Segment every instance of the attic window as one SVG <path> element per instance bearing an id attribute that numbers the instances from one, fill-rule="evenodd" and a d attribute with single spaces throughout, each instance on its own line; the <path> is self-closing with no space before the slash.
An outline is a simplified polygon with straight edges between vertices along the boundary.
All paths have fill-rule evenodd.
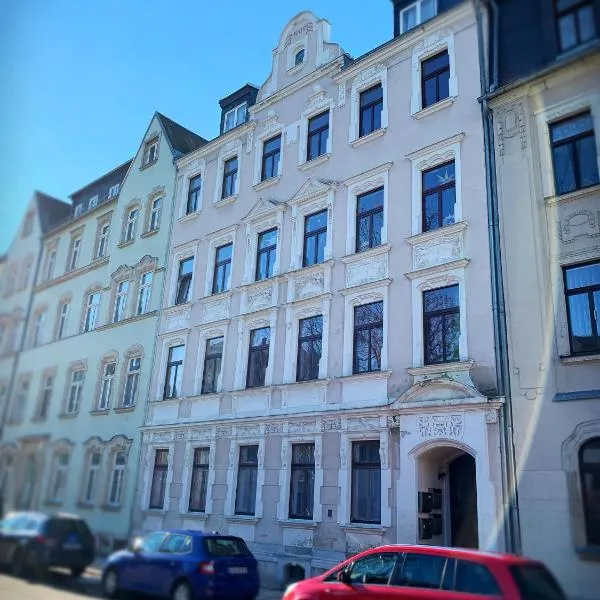
<path id="1" fill-rule="evenodd" d="M 100 196 L 96 195 L 89 199 L 89 208 L 90 210 L 96 207 L 97 207 L 99 199 L 99 197 Z"/>
<path id="2" fill-rule="evenodd" d="M 80 217 L 83 212 L 83 205 L 84 204 L 80 203 L 74 206 L 74 217 Z"/>
<path id="3" fill-rule="evenodd" d="M 247 103 L 245 102 L 229 110 L 225 113 L 224 120 L 223 132 L 229 131 L 231 129 L 245 122 L 247 117 Z"/>
<path id="4" fill-rule="evenodd" d="M 117 184 L 113 185 L 109 188 L 108 197 L 111 198 L 118 196 L 120 187 L 120 184 Z"/>
<path id="5" fill-rule="evenodd" d="M 159 142 L 158 138 L 154 138 L 146 143 L 144 151 L 143 166 L 145 166 L 155 162 L 158 157 L 158 150 Z"/>
<path id="6" fill-rule="evenodd" d="M 302 48 L 296 52 L 294 60 L 294 66 L 297 66 L 303 63 L 305 58 L 305 50 L 306 49 Z"/>
<path id="7" fill-rule="evenodd" d="M 400 33 L 404 33 L 437 15 L 437 0 L 417 0 L 417 1 L 403 9 L 400 13 Z"/>

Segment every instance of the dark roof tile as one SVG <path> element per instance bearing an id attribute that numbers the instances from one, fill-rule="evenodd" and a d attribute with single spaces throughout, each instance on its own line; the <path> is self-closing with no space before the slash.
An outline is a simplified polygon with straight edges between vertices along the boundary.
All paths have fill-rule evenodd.
<path id="1" fill-rule="evenodd" d="M 160 120 L 165 131 L 176 158 L 188 153 L 207 143 L 207 140 L 182 126 L 158 112 L 157 115 Z"/>

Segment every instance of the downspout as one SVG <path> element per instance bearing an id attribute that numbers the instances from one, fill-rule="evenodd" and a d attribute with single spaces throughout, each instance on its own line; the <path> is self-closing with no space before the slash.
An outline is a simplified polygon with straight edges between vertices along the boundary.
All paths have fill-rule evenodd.
<path id="1" fill-rule="evenodd" d="M 498 74 L 498 48 L 499 44 L 498 7 L 495 0 L 484 0 L 487 11 L 492 10 L 492 69 L 491 80 L 488 86 L 485 51 L 485 39 L 482 20 L 482 0 L 475 0 L 478 36 L 480 78 L 482 98 L 481 105 L 484 139 L 484 150 L 486 173 L 486 197 L 488 216 L 488 232 L 490 257 L 493 327 L 494 326 L 496 375 L 498 394 L 506 400 L 500 412 L 500 437 L 502 472 L 503 515 L 506 550 L 516 554 L 521 554 L 521 539 L 518 502 L 516 458 L 515 459 L 513 416 L 509 364 L 508 345 L 500 236 L 493 126 L 493 116 L 488 104 L 486 94 L 496 89 Z"/>

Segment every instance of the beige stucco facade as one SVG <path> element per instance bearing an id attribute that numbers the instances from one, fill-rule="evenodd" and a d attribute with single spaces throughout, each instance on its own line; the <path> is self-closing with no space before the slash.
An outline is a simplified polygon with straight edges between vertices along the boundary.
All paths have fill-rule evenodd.
<path id="1" fill-rule="evenodd" d="M 495 395 L 495 364 L 490 292 L 484 169 L 475 19 L 471 3 L 464 3 L 348 65 L 338 45 L 330 42 L 330 24 L 310 13 L 301 13 L 286 26 L 273 53 L 273 69 L 260 91 L 247 121 L 178 161 L 175 213 L 147 418 L 144 426 L 134 529 L 139 532 L 165 527 L 189 527 L 238 534 L 247 540 L 259 560 L 265 581 L 283 582 L 290 577 L 289 565 L 300 566 L 306 576 L 320 572 L 354 551 L 384 542 L 456 543 L 449 513 L 452 461 L 467 456 L 477 501 L 469 524 L 477 531 L 475 545 L 484 548 L 503 548 L 503 534 L 498 525 L 501 502 L 499 415 L 503 400 Z M 455 362 L 424 364 L 423 293 L 456 285 L 460 323 Z M 380 503 L 373 523 L 356 523 L 352 501 L 353 443 L 373 440 L 379 449 Z M 454 162 L 456 199 L 451 221 L 439 228 L 422 232 L 422 172 L 449 162 Z M 354 374 L 354 308 L 380 301 L 383 319 L 378 369 Z M 290 472 L 294 444 L 312 444 L 314 487 L 311 518 L 290 518 Z M 298 329 L 300 319 L 322 315 L 321 353 L 317 380 L 297 382 Z M 366 251 L 356 252 L 357 197 L 383 188 L 382 240 Z M 447 50 L 450 63 L 449 98 L 422 110 L 420 66 L 424 59 Z M 241 446 L 256 446 L 254 514 L 239 515 L 236 498 Z M 326 240 L 322 262 L 303 268 L 303 238 L 306 216 L 326 210 Z M 247 387 L 250 331 L 270 327 L 268 358 L 263 387 Z M 383 88 L 381 127 L 368 135 L 359 136 L 360 93 L 377 84 Z M 206 448 L 209 456 L 204 511 L 189 511 L 189 501 L 195 448 Z M 329 114 L 327 152 L 306 162 L 308 119 L 327 110 Z M 222 365 L 214 393 L 201 394 L 207 340 L 223 337 Z M 277 233 L 272 277 L 255 282 L 258 235 L 273 228 Z M 418 493 L 441 489 L 440 530 L 425 539 L 418 528 L 433 515 L 418 506 Z M 182 386 L 174 398 L 163 399 L 170 348 L 184 346 Z M 216 249 L 232 243 L 230 287 L 213 295 Z M 263 143 L 281 134 L 279 169 L 273 178 L 261 182 Z M 180 261 L 195 259 L 189 301 L 175 305 Z M 237 178 L 233 194 L 222 196 L 225 162 L 237 157 Z M 203 178 L 197 210 L 185 215 L 191 178 Z M 167 463 L 161 497 L 159 475 L 153 470 L 158 450 Z M 303 59 L 295 65 L 296 53 L 304 49 Z"/>
<path id="2" fill-rule="evenodd" d="M 597 352 L 577 353 L 570 345 L 570 325 L 567 318 L 564 270 L 575 265 L 591 265 L 600 259 L 600 187 L 596 185 L 561 195 L 556 191 L 551 149 L 550 126 L 560 120 L 589 111 L 592 116 L 596 149 L 600 148 L 600 56 L 595 52 L 560 69 L 555 69 L 491 100 L 494 118 L 498 199 L 500 209 L 507 319 L 518 477 L 518 496 L 523 553 L 546 562 L 563 584 L 570 597 L 596 598 L 599 572 L 597 548 L 586 533 L 579 460 L 582 445 L 600 435 L 600 358 Z"/>

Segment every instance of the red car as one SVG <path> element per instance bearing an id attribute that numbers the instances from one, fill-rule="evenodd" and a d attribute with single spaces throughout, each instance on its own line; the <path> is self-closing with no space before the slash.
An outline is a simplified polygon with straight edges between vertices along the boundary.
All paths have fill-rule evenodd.
<path id="1" fill-rule="evenodd" d="M 323 575 L 292 584 L 285 592 L 282 600 L 381 600 L 385 599 L 444 600 L 487 600 L 491 598 L 511 600 L 566 600 L 566 596 L 552 574 L 542 563 L 512 555 L 454 548 L 410 545 L 390 545 L 371 549 L 351 557 Z"/>

